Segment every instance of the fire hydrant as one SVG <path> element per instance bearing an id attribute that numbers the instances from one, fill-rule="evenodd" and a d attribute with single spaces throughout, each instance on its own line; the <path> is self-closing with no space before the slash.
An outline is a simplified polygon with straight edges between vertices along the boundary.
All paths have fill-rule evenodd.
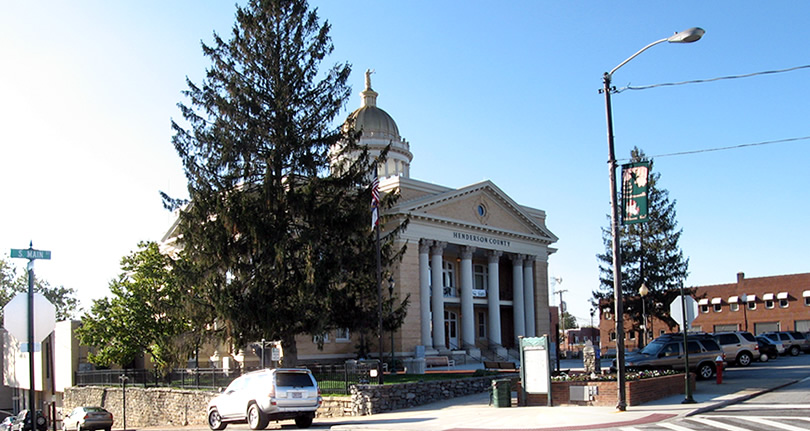
<path id="1" fill-rule="evenodd" d="M 717 384 L 721 384 L 723 379 L 724 360 L 722 356 L 717 356 L 715 360 Z"/>

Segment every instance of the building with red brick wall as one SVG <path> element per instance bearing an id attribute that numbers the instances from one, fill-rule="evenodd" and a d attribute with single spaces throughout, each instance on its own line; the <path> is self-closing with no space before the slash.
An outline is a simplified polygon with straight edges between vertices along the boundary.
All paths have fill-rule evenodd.
<path id="1" fill-rule="evenodd" d="M 741 330 L 757 334 L 770 331 L 791 331 L 810 332 L 810 273 L 748 278 L 742 272 L 737 274 L 736 283 L 700 286 L 695 286 L 695 298 L 698 303 L 698 314 L 690 330 L 698 332 L 715 332 Z M 604 306 L 601 311 L 599 324 L 602 354 L 615 351 L 615 320 L 611 311 L 606 311 Z M 642 344 L 641 331 L 636 322 L 624 318 L 625 348 L 630 351 L 637 349 Z M 679 325 L 671 329 L 664 321 L 648 317 L 647 342 L 665 333 L 680 331 Z"/>
<path id="2" fill-rule="evenodd" d="M 699 306 L 699 313 L 692 326 L 694 331 L 715 332 L 734 330 L 746 330 L 755 334 L 771 331 L 795 331 L 806 332 L 810 331 L 810 273 L 751 278 L 747 278 L 742 272 L 737 274 L 737 283 L 703 286 L 697 288 L 696 296 Z"/>

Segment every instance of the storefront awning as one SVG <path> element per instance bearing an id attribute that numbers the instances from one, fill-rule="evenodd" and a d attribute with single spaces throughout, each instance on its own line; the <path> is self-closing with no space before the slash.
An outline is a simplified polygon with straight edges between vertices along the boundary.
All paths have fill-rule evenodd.
<path id="1" fill-rule="evenodd" d="M 802 296 L 805 297 L 810 297 L 810 290 L 804 290 Z"/>
<path id="2" fill-rule="evenodd" d="M 773 300 L 774 298 L 774 294 L 772 293 L 767 293 L 763 295 L 763 300 L 767 301 L 769 300 Z"/>
<path id="3" fill-rule="evenodd" d="M 708 297 L 703 299 L 700 299 L 698 302 L 699 305 L 708 305 L 709 301 Z"/>
<path id="4" fill-rule="evenodd" d="M 756 302 L 756 296 L 755 294 L 749 294 L 751 295 L 747 295 L 746 302 Z"/>
<path id="5" fill-rule="evenodd" d="M 739 299 L 738 296 L 732 296 L 728 298 L 728 302 L 731 304 L 732 303 L 738 303 Z"/>
<path id="6" fill-rule="evenodd" d="M 718 297 L 714 297 L 716 298 L 712 298 L 711 303 L 714 304 L 721 304 L 722 302 L 722 298 Z"/>
<path id="7" fill-rule="evenodd" d="M 781 292 L 777 294 L 777 299 L 781 299 L 780 300 L 784 299 L 788 299 L 788 292 Z"/>

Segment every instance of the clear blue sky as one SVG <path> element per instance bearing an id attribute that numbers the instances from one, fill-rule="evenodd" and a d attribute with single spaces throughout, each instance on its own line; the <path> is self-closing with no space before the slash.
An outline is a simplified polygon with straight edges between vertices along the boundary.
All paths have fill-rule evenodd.
<path id="1" fill-rule="evenodd" d="M 525 1 L 497 3 L 480 1 L 320 1 L 311 2 L 331 24 L 335 53 L 324 64 L 351 62 L 353 94 L 343 115 L 358 107 L 365 69 L 376 69 L 372 84 L 379 93 L 378 105 L 393 116 L 414 154 L 411 177 L 457 188 L 489 178 L 519 203 L 547 211 L 547 225 L 560 239 L 550 260 L 550 275 L 562 278 L 570 311 L 587 324 L 590 293 L 599 284 L 596 255 L 604 250 L 600 228 L 606 226 L 609 203 L 604 99 L 598 92 L 603 74 L 650 42 L 697 25 L 707 32 L 697 44 L 655 46 L 617 71 L 613 82 L 620 87 L 704 79 L 808 65 L 810 2 L 688 1 L 674 6 L 661 2 L 575 2 Z M 106 296 L 108 282 L 120 273 L 119 260 L 143 240 L 159 240 L 172 218 L 161 206 L 159 189 L 183 196 L 186 182 L 171 142 L 170 118 L 178 119 L 186 75 L 199 84 L 209 61 L 201 55 L 200 40 L 211 43 L 213 30 L 227 38 L 233 23 L 233 2 L 183 1 L 98 2 L 5 2 L 0 8 L 0 177 L 3 195 L 0 217 L 0 253 L 29 246 L 52 251 L 52 260 L 36 262 L 37 274 L 54 284 L 75 288 L 87 309 L 92 299 Z M 808 272 L 810 203 L 810 140 L 655 159 L 655 169 L 676 205 L 682 250 L 690 260 L 688 286 L 733 282 L 740 271 L 751 277 Z M 613 96 L 617 156 L 625 159 L 635 145 L 651 156 L 810 136 L 810 69 L 793 72 L 698 84 L 623 92 Z"/>

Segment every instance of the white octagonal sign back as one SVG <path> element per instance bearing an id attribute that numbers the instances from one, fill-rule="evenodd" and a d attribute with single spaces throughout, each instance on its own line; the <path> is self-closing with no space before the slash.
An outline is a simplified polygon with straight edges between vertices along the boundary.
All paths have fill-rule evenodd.
<path id="1" fill-rule="evenodd" d="M 4 326 L 6 330 L 16 338 L 19 343 L 28 343 L 28 293 L 19 293 L 5 305 L 3 309 L 4 313 Z M 56 311 L 54 305 L 43 295 L 39 293 L 34 293 L 34 343 L 40 342 L 48 336 L 53 330 L 55 326 Z"/>

